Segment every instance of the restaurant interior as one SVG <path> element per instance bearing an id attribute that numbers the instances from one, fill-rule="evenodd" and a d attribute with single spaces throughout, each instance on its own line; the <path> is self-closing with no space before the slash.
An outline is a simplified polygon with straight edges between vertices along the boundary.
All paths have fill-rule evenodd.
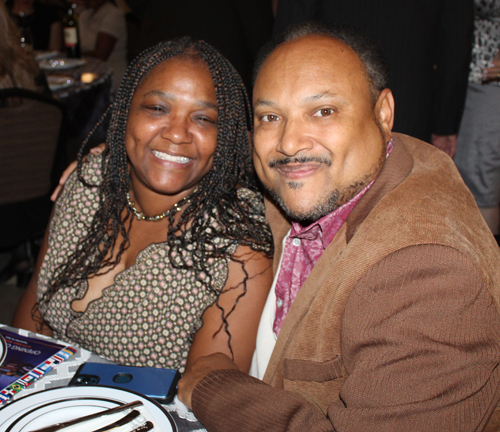
<path id="1" fill-rule="evenodd" d="M 0 0 L 0 39 L 8 40 L 0 51 L 0 323 L 9 325 L 35 267 L 36 258 L 52 209 L 51 196 L 65 168 L 76 159 L 83 143 L 85 154 L 93 147 L 105 141 L 109 118 L 109 108 L 116 99 L 121 80 L 128 66 L 139 53 L 162 40 L 177 38 L 187 34 L 210 43 L 229 59 L 241 76 L 247 91 L 251 95 L 253 64 L 259 50 L 278 30 L 282 30 L 286 15 L 279 0 L 235 0 L 250 5 L 243 17 L 224 9 L 224 1 L 197 1 L 163 2 L 132 0 Z M 460 78 L 462 101 L 454 100 L 449 104 L 464 112 L 468 85 L 480 85 L 486 88 L 493 86 L 497 96 L 500 88 L 500 51 L 481 57 L 482 69 L 478 76 L 470 67 L 472 54 L 477 51 L 472 30 L 473 20 L 470 16 L 470 33 L 465 35 L 467 60 Z M 459 117 L 456 124 L 440 131 L 398 124 L 396 130 L 432 143 L 453 157 L 457 148 L 456 162 L 471 160 L 461 149 L 467 131 L 461 130 Z M 477 202 L 493 235 L 499 241 L 500 210 L 498 198 L 494 204 Z M 496 147 L 491 153 L 483 172 L 500 171 L 500 130 L 496 128 Z M 485 121 L 500 123 L 497 101 L 495 107 L 484 107 L 490 114 Z M 431 74 L 440 69 L 434 57 L 419 60 L 422 65 L 429 65 Z M 401 59 L 402 45 L 409 46 L 403 35 L 398 35 L 394 50 Z M 414 106 L 402 95 L 399 100 L 396 93 L 396 107 Z M 394 73 L 388 48 L 382 46 L 390 72 Z M 374 28 L 381 28 L 375 16 L 371 16 Z M 493 37 L 500 47 L 500 31 Z M 410 72 L 406 79 L 414 79 L 418 72 Z M 441 136 L 453 142 L 451 149 L 449 142 L 442 144 Z M 410 81 L 410 86 L 418 87 L 417 81 Z M 350 14 L 345 23 L 353 24 Z M 464 169 L 464 181 L 470 173 Z"/>

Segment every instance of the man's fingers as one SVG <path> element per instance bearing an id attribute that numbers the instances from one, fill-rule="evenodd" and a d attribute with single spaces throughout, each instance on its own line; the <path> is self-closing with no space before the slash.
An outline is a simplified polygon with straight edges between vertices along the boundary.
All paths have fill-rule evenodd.
<path id="1" fill-rule="evenodd" d="M 57 199 L 62 189 L 68 178 L 75 169 L 76 169 L 77 163 L 76 161 L 73 161 L 64 171 L 59 181 L 59 184 L 54 191 L 50 198 L 54 203 Z"/>
<path id="2" fill-rule="evenodd" d="M 75 170 L 77 166 L 77 162 L 73 161 L 64 171 L 59 181 L 59 185 L 55 189 L 53 193 L 50 197 L 51 201 L 55 202 L 61 192 L 64 185 L 71 174 Z M 102 143 L 97 146 L 90 149 L 89 153 L 96 155 L 103 153 L 106 144 Z"/>
<path id="3" fill-rule="evenodd" d="M 102 143 L 97 146 L 92 148 L 91 148 L 89 152 L 92 154 L 97 155 L 103 153 L 103 152 L 105 148 L 105 144 L 103 143 Z"/>

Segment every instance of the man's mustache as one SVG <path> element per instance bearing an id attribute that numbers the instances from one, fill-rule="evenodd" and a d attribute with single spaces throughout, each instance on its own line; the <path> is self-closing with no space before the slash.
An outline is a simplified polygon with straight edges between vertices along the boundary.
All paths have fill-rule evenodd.
<path id="1" fill-rule="evenodd" d="M 296 164 L 315 162 L 324 164 L 328 166 L 332 165 L 331 159 L 327 157 L 309 156 L 302 156 L 300 157 L 284 157 L 279 159 L 275 159 L 271 160 L 268 164 L 270 168 L 274 168 L 278 166 L 282 166 L 293 163 Z"/>

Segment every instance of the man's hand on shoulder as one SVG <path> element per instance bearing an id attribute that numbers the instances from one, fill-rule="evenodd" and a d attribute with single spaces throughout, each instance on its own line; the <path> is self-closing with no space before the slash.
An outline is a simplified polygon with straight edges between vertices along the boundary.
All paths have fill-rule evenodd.
<path id="1" fill-rule="evenodd" d="M 69 177 L 77 167 L 77 162 L 73 161 L 64 171 L 61 176 L 59 183 L 55 189 L 50 197 L 51 201 L 55 202 L 61 193 L 65 183 Z M 90 153 L 95 155 L 100 154 L 104 151 L 105 147 L 105 143 L 103 143 L 89 150 Z"/>
<path id="2" fill-rule="evenodd" d="M 453 158 L 456 150 L 457 140 L 457 134 L 447 135 L 442 135 L 432 134 L 431 139 L 431 144 L 443 151 L 451 157 Z"/>
<path id="3" fill-rule="evenodd" d="M 188 368 L 181 379 L 178 384 L 178 396 L 181 401 L 191 409 L 192 407 L 191 400 L 193 391 L 197 384 L 213 371 L 224 369 L 239 369 L 227 355 L 220 353 L 216 353 L 208 356 L 202 357 L 196 360 L 190 368 Z"/>

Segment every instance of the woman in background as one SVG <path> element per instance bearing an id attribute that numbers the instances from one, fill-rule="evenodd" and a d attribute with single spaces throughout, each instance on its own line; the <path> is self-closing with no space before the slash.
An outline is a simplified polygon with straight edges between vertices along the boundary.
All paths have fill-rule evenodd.
<path id="1" fill-rule="evenodd" d="M 31 36 L 34 50 L 39 50 L 60 51 L 62 47 L 62 26 L 56 8 L 42 3 L 38 0 L 7 0 L 6 3 L 19 28 L 28 30 Z"/>
<path id="2" fill-rule="evenodd" d="M 474 43 L 472 51 L 471 70 L 469 77 L 469 83 L 465 108 L 458 137 L 457 151 L 454 160 L 466 184 L 472 192 L 481 212 L 492 232 L 499 241 L 500 219 L 500 37 L 500 0 L 475 0 L 475 16 Z"/>
<path id="3" fill-rule="evenodd" d="M 41 91 L 45 93 L 51 93 L 48 89 L 44 75 L 39 70 L 33 51 L 30 47 L 21 47 L 21 36 L 19 30 L 10 17 L 7 9 L 3 1 L 0 2 L 0 89 L 15 88 L 22 88 L 30 90 Z"/>
<path id="4" fill-rule="evenodd" d="M 84 0 L 85 8 L 80 14 L 79 19 L 79 29 L 81 41 L 81 49 L 83 54 L 95 57 L 108 62 L 112 67 L 114 72 L 115 86 L 117 90 L 127 66 L 127 32 L 126 21 L 123 12 L 110 0 Z"/>

